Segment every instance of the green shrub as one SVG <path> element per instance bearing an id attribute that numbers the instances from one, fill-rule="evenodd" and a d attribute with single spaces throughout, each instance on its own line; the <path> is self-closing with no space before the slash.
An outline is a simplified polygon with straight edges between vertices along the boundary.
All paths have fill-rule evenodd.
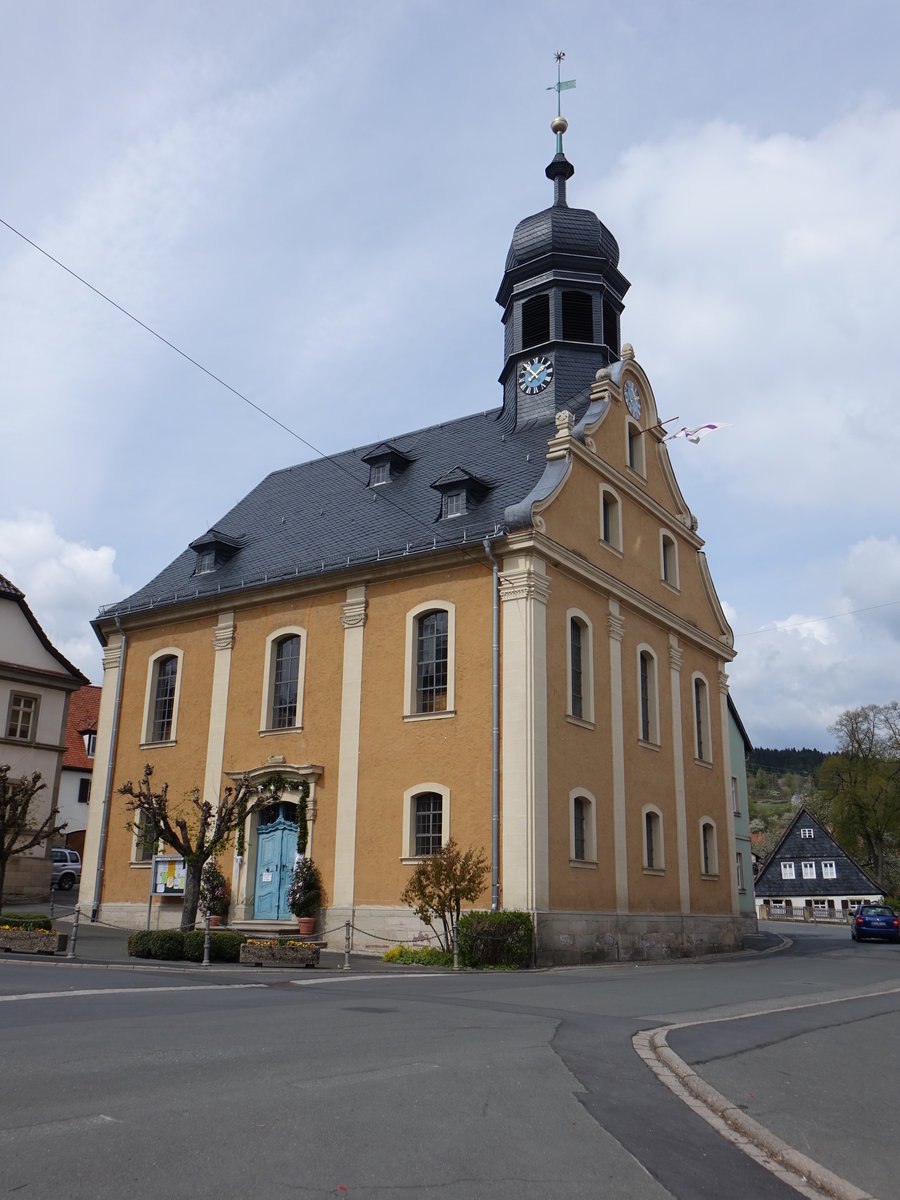
<path id="1" fill-rule="evenodd" d="M 521 968 L 529 966 L 532 960 L 534 928 L 530 914 L 516 911 L 497 911 L 493 912 L 469 912 L 461 916 L 458 927 L 458 938 L 460 961 L 462 965 L 473 967 L 496 966 Z"/>
<path id="2" fill-rule="evenodd" d="M 900 897 L 896 896 L 886 896 L 884 903 L 893 908 L 896 912 L 900 912 Z"/>
<path id="3" fill-rule="evenodd" d="M 240 947 L 246 940 L 245 935 L 231 931 L 210 931 L 210 961 L 239 962 Z M 202 963 L 204 950 L 205 929 L 196 929 L 184 935 L 184 958 L 189 961 Z"/>
<path id="4" fill-rule="evenodd" d="M 404 945 L 397 945 L 387 951 L 383 957 L 383 962 L 395 962 L 410 965 L 453 966 L 453 954 L 431 946 L 415 948 Z"/>
<path id="5" fill-rule="evenodd" d="M 39 930 L 51 931 L 52 923 L 48 917 L 40 914 L 22 914 L 9 912 L 0 915 L 0 926 L 8 925 L 24 931 Z"/>
<path id="6" fill-rule="evenodd" d="M 184 936 L 179 929 L 166 930 L 140 931 L 130 936 L 128 944 L 128 952 L 130 956 L 160 960 L 181 960 L 184 956 Z"/>

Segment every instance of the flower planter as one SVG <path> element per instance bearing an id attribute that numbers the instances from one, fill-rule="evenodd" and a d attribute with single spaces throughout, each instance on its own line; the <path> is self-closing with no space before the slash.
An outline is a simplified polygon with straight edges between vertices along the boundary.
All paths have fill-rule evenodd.
<path id="1" fill-rule="evenodd" d="M 240 960 L 242 964 L 262 966 L 267 965 L 301 965 L 305 967 L 314 967 L 319 963 L 320 947 L 312 942 L 291 939 L 280 941 L 274 940 L 250 939 L 240 947 Z"/>
<path id="2" fill-rule="evenodd" d="M 53 954 L 64 951 L 67 946 L 68 936 L 54 931 L 26 930 L 0 930 L 0 951 L 15 951 L 25 953 Z"/>

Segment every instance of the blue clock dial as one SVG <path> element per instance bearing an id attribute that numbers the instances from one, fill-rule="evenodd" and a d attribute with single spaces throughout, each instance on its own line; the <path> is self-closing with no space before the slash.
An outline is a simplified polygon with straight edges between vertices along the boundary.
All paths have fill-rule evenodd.
<path id="1" fill-rule="evenodd" d="M 552 380 L 554 370 L 552 360 L 544 356 L 538 356 L 523 361 L 520 365 L 518 375 L 518 384 L 521 391 L 527 395 L 533 395 L 546 389 Z"/>
<path id="2" fill-rule="evenodd" d="M 625 402 L 629 412 L 635 420 L 639 420 L 641 415 L 642 409 L 640 394 L 636 384 L 633 380 L 630 379 L 625 382 L 624 394 Z"/>

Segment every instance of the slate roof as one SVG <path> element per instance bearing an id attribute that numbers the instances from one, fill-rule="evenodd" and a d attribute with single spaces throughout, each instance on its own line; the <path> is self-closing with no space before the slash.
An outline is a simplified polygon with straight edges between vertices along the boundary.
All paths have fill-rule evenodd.
<path id="1" fill-rule="evenodd" d="M 471 553 L 483 561 L 482 539 L 504 532 L 506 508 L 521 503 L 544 474 L 548 441 L 556 434 L 553 418 L 509 429 L 499 419 L 502 410 L 494 409 L 273 472 L 214 525 L 215 530 L 236 540 L 240 548 L 215 571 L 196 575 L 197 555 L 188 543 L 202 541 L 201 531 L 185 530 L 184 551 L 149 583 L 127 599 L 103 608 L 98 619 L 293 578 L 308 578 L 362 564 L 411 555 L 427 556 L 437 549 L 474 543 Z M 461 516 L 441 520 L 441 490 L 434 485 L 456 470 L 472 476 L 488 490 L 476 489 L 469 511 Z M 387 445 L 412 461 L 387 484 L 370 487 L 367 458 Z M 586 399 L 575 416 L 587 410 Z"/>
<path id="2" fill-rule="evenodd" d="M 93 770 L 94 759 L 87 755 L 83 734 L 88 733 L 96 733 L 98 724 L 101 688 L 94 685 L 88 685 L 77 690 L 70 696 L 66 733 L 66 749 L 62 763 L 63 769 Z"/>
<path id="3" fill-rule="evenodd" d="M 755 896 L 800 899 L 816 897 L 883 895 L 883 889 L 853 859 L 815 817 L 806 808 L 802 807 L 761 869 L 754 884 Z M 823 879 L 821 861 L 835 861 L 836 879 Z M 814 879 L 803 879 L 801 865 L 803 861 L 816 863 L 816 875 Z M 791 880 L 782 879 L 781 862 L 794 862 L 795 878 Z M 813 828 L 813 838 L 804 838 L 801 832 L 802 828 Z"/>

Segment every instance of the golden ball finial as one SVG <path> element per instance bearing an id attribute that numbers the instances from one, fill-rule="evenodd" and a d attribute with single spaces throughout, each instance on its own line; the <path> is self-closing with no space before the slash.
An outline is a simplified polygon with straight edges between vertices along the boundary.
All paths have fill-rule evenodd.
<path id="1" fill-rule="evenodd" d="M 551 123 L 551 129 L 554 133 L 559 135 L 565 133 L 568 127 L 568 122 L 564 116 L 555 116 Z"/>

